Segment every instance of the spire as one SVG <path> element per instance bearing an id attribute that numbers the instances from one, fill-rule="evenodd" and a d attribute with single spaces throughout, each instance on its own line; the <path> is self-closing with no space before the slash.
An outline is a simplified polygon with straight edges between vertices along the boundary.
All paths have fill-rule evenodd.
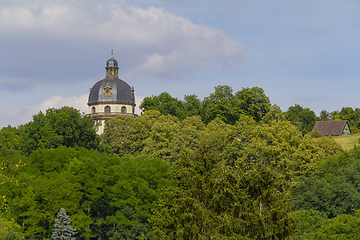
<path id="1" fill-rule="evenodd" d="M 111 59 L 115 58 L 113 56 L 113 48 L 111 51 Z"/>

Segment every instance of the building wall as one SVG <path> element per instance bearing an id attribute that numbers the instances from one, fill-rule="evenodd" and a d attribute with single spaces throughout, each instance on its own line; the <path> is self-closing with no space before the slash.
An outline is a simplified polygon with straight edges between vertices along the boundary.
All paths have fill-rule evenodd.
<path id="1" fill-rule="evenodd" d="M 108 106 L 111 108 L 110 112 L 117 113 L 121 113 L 121 111 L 122 107 L 126 107 L 126 113 L 130 114 L 133 113 L 134 108 L 132 105 L 126 104 L 97 104 L 99 105 L 95 105 L 89 106 L 89 113 L 92 114 L 93 112 L 93 107 L 95 107 L 95 113 L 104 113 L 105 111 L 105 107 Z"/>

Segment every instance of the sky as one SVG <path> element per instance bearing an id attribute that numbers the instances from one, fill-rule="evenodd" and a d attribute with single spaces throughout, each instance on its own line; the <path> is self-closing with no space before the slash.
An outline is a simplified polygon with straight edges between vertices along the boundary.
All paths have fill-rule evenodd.
<path id="1" fill-rule="evenodd" d="M 197 95 L 200 100 L 214 92 L 214 86 L 229 85 L 236 92 L 248 87 L 261 87 L 272 103 L 276 104 L 284 111 L 296 104 L 312 109 L 318 116 L 322 109 L 331 112 L 345 107 L 360 108 L 360 46 L 360 1 L 354 0 L 153 0 L 0 0 L 0 127 L 24 124 L 32 120 L 33 115 L 52 107 L 72 106 L 88 114 L 87 101 L 90 87 L 105 77 L 105 65 L 114 48 L 114 57 L 119 63 L 119 77 L 135 88 L 137 107 L 143 98 L 166 92 L 182 101 L 185 95 Z"/>

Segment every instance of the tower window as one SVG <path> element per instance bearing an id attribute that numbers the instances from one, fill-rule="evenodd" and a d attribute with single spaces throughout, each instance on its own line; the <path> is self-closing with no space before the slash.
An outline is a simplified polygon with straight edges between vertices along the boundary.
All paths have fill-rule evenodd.
<path id="1" fill-rule="evenodd" d="M 92 113 L 95 113 L 96 109 L 95 111 L 95 107 L 92 107 Z"/>
<path id="2" fill-rule="evenodd" d="M 122 114 L 123 113 L 126 113 L 126 107 L 124 105 L 121 109 Z"/>
<path id="3" fill-rule="evenodd" d="M 105 108 L 105 112 L 109 112 L 109 114 L 111 110 L 109 106 L 106 106 Z"/>

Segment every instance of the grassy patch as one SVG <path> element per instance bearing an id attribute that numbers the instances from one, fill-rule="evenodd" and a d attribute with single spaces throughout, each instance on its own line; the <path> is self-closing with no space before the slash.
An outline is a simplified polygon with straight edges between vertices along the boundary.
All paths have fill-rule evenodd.
<path id="1" fill-rule="evenodd" d="M 346 135 L 338 136 L 334 136 L 335 141 L 341 145 L 344 151 L 345 150 L 350 150 L 354 148 L 354 146 L 356 146 L 360 145 L 358 141 L 359 137 L 360 139 L 360 134 L 353 134 L 351 135 Z"/>

